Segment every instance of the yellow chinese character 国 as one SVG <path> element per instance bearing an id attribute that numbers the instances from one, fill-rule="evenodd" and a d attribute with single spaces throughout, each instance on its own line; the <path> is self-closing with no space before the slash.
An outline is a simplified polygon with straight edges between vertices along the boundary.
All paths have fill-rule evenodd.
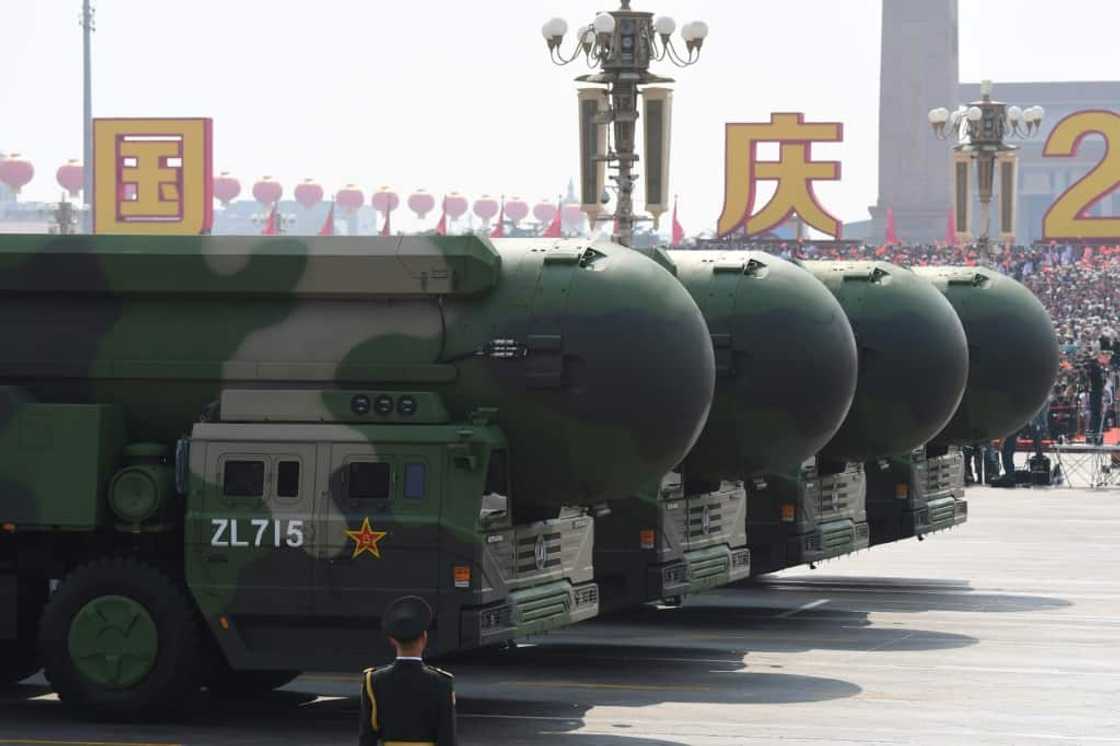
<path id="1" fill-rule="evenodd" d="M 208 232 L 212 223 L 212 204 L 211 123 L 209 119 L 95 119 L 94 125 L 94 228 L 96 233 L 197 234 Z"/>

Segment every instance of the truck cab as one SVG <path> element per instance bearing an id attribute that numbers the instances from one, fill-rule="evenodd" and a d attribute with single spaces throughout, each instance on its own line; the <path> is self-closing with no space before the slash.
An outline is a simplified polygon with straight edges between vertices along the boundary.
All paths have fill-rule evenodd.
<path id="1" fill-rule="evenodd" d="M 595 567 L 597 580 L 603 591 L 603 610 L 608 611 L 656 601 L 679 603 L 687 596 L 749 577 L 750 559 L 746 531 L 746 493 L 742 482 L 725 481 L 709 490 L 686 490 L 681 473 L 673 470 L 643 495 L 612 502 L 609 512 L 596 518 Z"/>
<path id="2" fill-rule="evenodd" d="M 399 595 L 420 595 L 437 611 L 429 649 L 434 655 L 506 641 L 589 618 L 598 612 L 598 594 L 591 567 L 594 519 L 578 511 L 526 525 L 514 526 L 508 471 L 510 447 L 500 429 L 482 413 L 469 423 L 449 423 L 436 396 L 420 393 L 227 391 L 223 394 L 220 421 L 196 424 L 189 439 L 190 483 L 187 505 L 187 580 L 209 626 L 232 665 L 239 668 L 324 668 L 342 670 L 369 665 L 354 651 L 389 654 L 378 632 L 381 612 Z"/>
<path id="3" fill-rule="evenodd" d="M 793 475 L 768 475 L 748 481 L 749 506 L 747 534 L 750 542 L 753 576 L 804 564 L 812 564 L 867 548 L 869 543 L 866 502 L 866 476 L 862 464 L 834 462 L 815 457 L 805 461 Z"/>
<path id="4" fill-rule="evenodd" d="M 922 538 L 928 534 L 949 529 L 967 521 L 967 502 L 964 498 L 964 460 L 959 446 L 947 446 L 936 451 L 924 445 L 905 455 L 867 464 L 867 506 L 872 546 L 914 537 Z"/>

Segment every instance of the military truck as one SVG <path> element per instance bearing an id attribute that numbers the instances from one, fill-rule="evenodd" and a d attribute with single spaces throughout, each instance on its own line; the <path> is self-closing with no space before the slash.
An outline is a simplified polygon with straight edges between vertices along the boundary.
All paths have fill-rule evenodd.
<path id="1" fill-rule="evenodd" d="M 411 592 L 427 597 L 437 612 L 432 644 L 437 653 L 499 642 L 593 616 L 600 602 L 590 567 L 595 522 L 585 507 L 634 490 L 682 461 L 704 424 L 714 387 L 714 358 L 703 316 L 674 277 L 641 255 L 608 244 L 450 239 L 303 239 L 8 236 L 0 240 L 0 388 L 0 642 L 3 679 L 18 679 L 41 662 L 64 702 L 103 717 L 148 717 L 180 704 L 200 684 L 243 691 L 280 685 L 301 670 L 358 670 L 387 653 L 376 630 L 387 600 Z"/>
<path id="2" fill-rule="evenodd" d="M 858 383 L 852 405 L 841 427 L 812 461 L 791 472 L 766 475 L 748 483 L 752 518 L 748 531 L 752 553 L 752 575 L 801 564 L 811 564 L 870 546 L 867 491 L 885 458 L 907 454 L 924 445 L 946 425 L 960 403 L 968 371 L 968 349 L 962 325 L 951 305 L 910 270 L 883 262 L 846 262 L 808 261 L 801 264 L 833 293 L 851 323 L 858 353 Z"/>
<path id="3" fill-rule="evenodd" d="M 1025 286 L 1002 274 L 983 267 L 923 267 L 913 270 L 943 293 L 961 319 L 969 344 L 969 374 L 963 398 L 952 419 L 927 447 L 882 463 L 877 470 L 869 465 L 868 509 L 872 525 L 872 543 L 882 543 L 923 535 L 962 524 L 967 518 L 967 503 L 964 499 L 964 466 L 960 446 L 990 441 L 1017 431 L 1044 405 L 1055 380 L 1058 361 L 1057 339 L 1051 319 L 1042 304 Z"/>
<path id="4" fill-rule="evenodd" d="M 745 481 L 760 473 L 796 465 L 814 453 L 833 436 L 845 417 L 856 387 L 856 351 L 850 326 L 837 300 L 807 272 L 781 258 L 758 252 L 672 251 L 657 258 L 676 274 L 703 311 L 717 359 L 716 398 L 703 432 L 681 467 L 628 500 L 611 500 L 609 513 L 596 519 L 595 567 L 605 609 L 656 600 L 679 602 L 684 596 L 748 577 L 752 560 L 747 542 L 754 527 L 753 511 L 749 511 Z"/>

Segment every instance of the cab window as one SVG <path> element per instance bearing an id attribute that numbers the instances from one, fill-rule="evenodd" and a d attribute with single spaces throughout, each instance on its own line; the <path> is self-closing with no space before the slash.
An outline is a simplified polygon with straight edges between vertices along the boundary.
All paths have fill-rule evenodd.
<path id="1" fill-rule="evenodd" d="M 426 483 L 427 473 L 426 464 L 419 462 L 406 462 L 404 469 L 404 497 L 407 499 L 423 499 L 426 493 Z"/>
<path id="2" fill-rule="evenodd" d="M 283 499 L 299 498 L 300 482 L 300 462 L 295 460 L 280 460 L 277 464 L 277 474 L 276 497 Z"/>
<path id="3" fill-rule="evenodd" d="M 228 460 L 224 462 L 223 475 L 223 495 L 227 497 L 264 497 L 264 486 L 265 464 L 260 460 Z"/>
<path id="4" fill-rule="evenodd" d="M 391 488 L 391 468 L 389 463 L 381 462 L 351 462 L 348 466 L 348 498 L 356 500 L 380 500 L 389 499 Z"/>

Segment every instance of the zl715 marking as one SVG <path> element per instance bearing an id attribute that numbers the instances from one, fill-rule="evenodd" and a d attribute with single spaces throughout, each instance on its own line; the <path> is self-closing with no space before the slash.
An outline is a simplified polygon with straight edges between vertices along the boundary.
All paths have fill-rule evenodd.
<path id="1" fill-rule="evenodd" d="M 216 518 L 211 520 L 213 532 L 209 545 L 216 547 L 254 547 L 269 546 L 277 548 L 283 546 L 298 548 L 304 545 L 303 520 L 278 520 L 259 518 L 250 519 Z M 238 537 L 251 535 L 255 531 L 252 541 Z M 239 524 L 248 524 L 243 531 L 239 531 Z"/>

